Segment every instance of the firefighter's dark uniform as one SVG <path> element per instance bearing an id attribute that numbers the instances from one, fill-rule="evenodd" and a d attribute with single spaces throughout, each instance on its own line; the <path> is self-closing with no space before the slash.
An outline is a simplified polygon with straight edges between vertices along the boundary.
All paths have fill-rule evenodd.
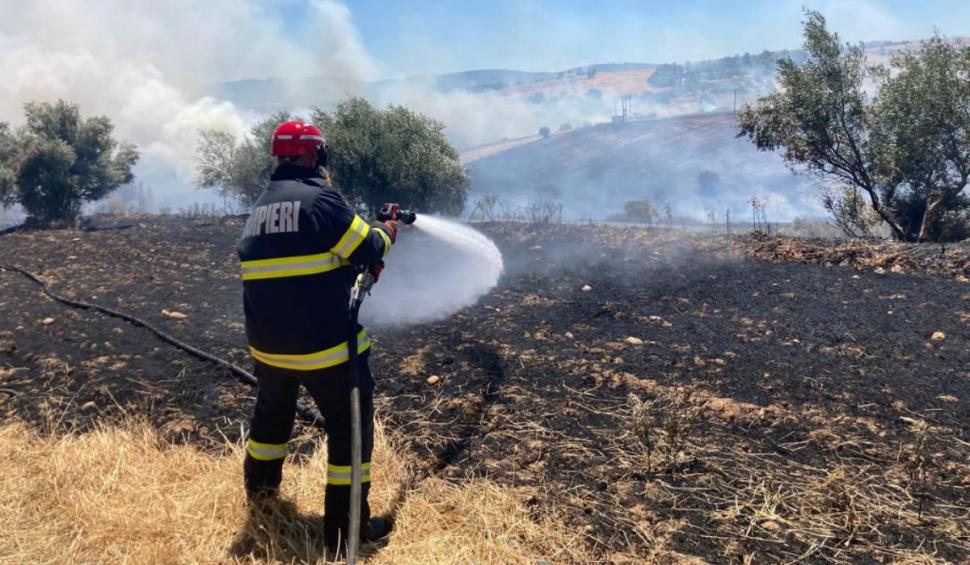
<path id="1" fill-rule="evenodd" d="M 369 225 L 313 170 L 285 163 L 274 172 L 269 186 L 256 203 L 237 248 L 242 267 L 246 329 L 259 383 L 244 467 L 246 491 L 251 498 L 275 495 L 280 483 L 300 385 L 305 387 L 323 414 L 328 441 L 328 467 L 324 516 L 326 538 L 336 539 L 337 529 L 345 539 L 351 477 L 350 375 L 348 363 L 349 309 L 350 291 L 356 277 L 354 266 L 368 266 L 380 262 L 393 242 L 384 224 Z M 367 503 L 373 435 L 373 381 L 368 365 L 369 340 L 365 331 L 358 325 L 359 371 L 363 425 L 362 520 L 366 525 L 370 513 Z"/>

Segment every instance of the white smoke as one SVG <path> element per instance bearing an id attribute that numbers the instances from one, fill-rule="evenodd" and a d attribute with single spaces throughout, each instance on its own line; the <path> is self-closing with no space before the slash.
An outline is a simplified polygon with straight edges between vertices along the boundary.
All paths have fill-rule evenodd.
<path id="1" fill-rule="evenodd" d="M 565 122 L 577 126 L 584 122 L 597 122 L 608 121 L 611 107 L 608 103 L 581 100 L 576 98 L 564 98 L 540 104 L 532 103 L 526 97 L 497 92 L 474 92 L 463 90 L 443 92 L 436 90 L 433 80 L 421 81 L 411 79 L 395 87 L 385 88 L 377 102 L 384 104 L 400 104 L 433 118 L 445 124 L 447 135 L 460 149 L 490 143 L 506 138 L 513 138 L 537 133 L 540 127 L 546 126 L 554 131 Z"/>
<path id="2" fill-rule="evenodd" d="M 184 181 L 191 178 L 199 129 L 212 128 L 241 135 L 256 117 L 239 111 L 230 103 L 201 95 L 213 82 L 252 77 L 326 75 L 333 78 L 337 89 L 342 81 L 352 82 L 372 78 L 375 67 L 359 38 L 346 5 L 328 0 L 314 0 L 299 31 L 288 28 L 277 12 L 278 2 L 251 0 L 165 0 L 117 0 L 90 2 L 75 0 L 0 0 L 0 121 L 19 123 L 24 102 L 63 99 L 80 104 L 83 115 L 106 115 L 114 121 L 118 138 L 138 144 L 144 158 L 141 167 L 153 171 L 175 168 Z"/>

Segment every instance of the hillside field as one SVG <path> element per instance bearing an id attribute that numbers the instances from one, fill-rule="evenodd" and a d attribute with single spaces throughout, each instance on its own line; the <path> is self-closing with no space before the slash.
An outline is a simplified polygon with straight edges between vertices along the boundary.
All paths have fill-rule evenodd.
<path id="1" fill-rule="evenodd" d="M 470 172 L 472 201 L 486 194 L 498 194 L 503 201 L 523 206 L 537 202 L 554 202 L 564 205 L 564 214 L 576 218 L 603 219 L 622 210 L 628 200 L 647 200 L 659 206 L 669 202 L 676 214 L 702 219 L 706 208 L 723 215 L 725 210 L 732 210 L 736 218 L 750 213 L 749 200 L 755 196 L 767 201 L 769 214 L 789 220 L 798 215 L 817 215 L 821 209 L 814 179 L 792 175 L 778 155 L 758 151 L 749 141 L 737 138 L 737 127 L 732 113 L 720 113 L 612 124 L 604 124 L 554 135 L 549 138 L 484 148 L 466 158 Z"/>

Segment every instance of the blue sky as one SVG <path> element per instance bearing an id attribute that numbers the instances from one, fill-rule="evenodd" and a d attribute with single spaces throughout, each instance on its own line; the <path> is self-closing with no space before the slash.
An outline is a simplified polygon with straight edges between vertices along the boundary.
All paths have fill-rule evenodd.
<path id="1" fill-rule="evenodd" d="M 625 61 L 666 62 L 711 58 L 743 52 L 798 47 L 803 5 L 822 11 L 847 41 L 924 38 L 938 28 L 947 36 L 970 35 L 970 2 L 949 0 L 740 0 L 729 2 L 710 0 L 681 1 L 623 0 L 346 0 L 353 22 L 382 77 L 486 68 L 511 68 L 527 70 L 558 70 L 592 63 Z M 280 0 L 275 5 L 288 24 L 298 27 L 310 0 Z"/>

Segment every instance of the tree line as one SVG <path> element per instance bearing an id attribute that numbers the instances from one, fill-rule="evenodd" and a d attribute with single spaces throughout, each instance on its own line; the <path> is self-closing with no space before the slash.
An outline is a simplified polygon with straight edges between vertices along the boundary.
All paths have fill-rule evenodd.
<path id="1" fill-rule="evenodd" d="M 468 180 L 457 151 L 445 137 L 443 124 L 399 105 L 378 109 L 362 98 L 349 98 L 330 112 L 317 109 L 307 118 L 322 128 L 330 145 L 329 173 L 333 182 L 349 201 L 373 210 L 389 200 L 427 212 L 457 214 L 463 210 L 468 191 Z M 134 180 L 133 168 L 140 156 L 135 145 L 114 139 L 112 122 L 105 117 L 82 118 L 79 106 L 65 101 L 26 104 L 24 124 L 16 129 L 0 121 L 0 206 L 21 205 L 28 215 L 28 223 L 40 226 L 66 226 L 77 220 L 83 203 L 97 201 Z M 248 209 L 266 187 L 276 162 L 270 153 L 271 137 L 276 126 L 295 117 L 283 111 L 256 123 L 247 135 L 240 137 L 214 130 L 202 131 L 197 154 L 197 184 L 214 189 Z"/>
<path id="2" fill-rule="evenodd" d="M 716 81 L 740 77 L 750 72 L 770 74 L 774 71 L 779 58 L 787 58 L 799 63 L 805 60 L 805 54 L 800 51 L 770 51 L 766 50 L 758 54 L 746 53 L 707 61 L 689 62 L 682 64 L 675 63 L 658 65 L 647 80 L 648 84 L 664 88 L 682 88 L 689 91 L 698 88 L 704 81 Z"/>

